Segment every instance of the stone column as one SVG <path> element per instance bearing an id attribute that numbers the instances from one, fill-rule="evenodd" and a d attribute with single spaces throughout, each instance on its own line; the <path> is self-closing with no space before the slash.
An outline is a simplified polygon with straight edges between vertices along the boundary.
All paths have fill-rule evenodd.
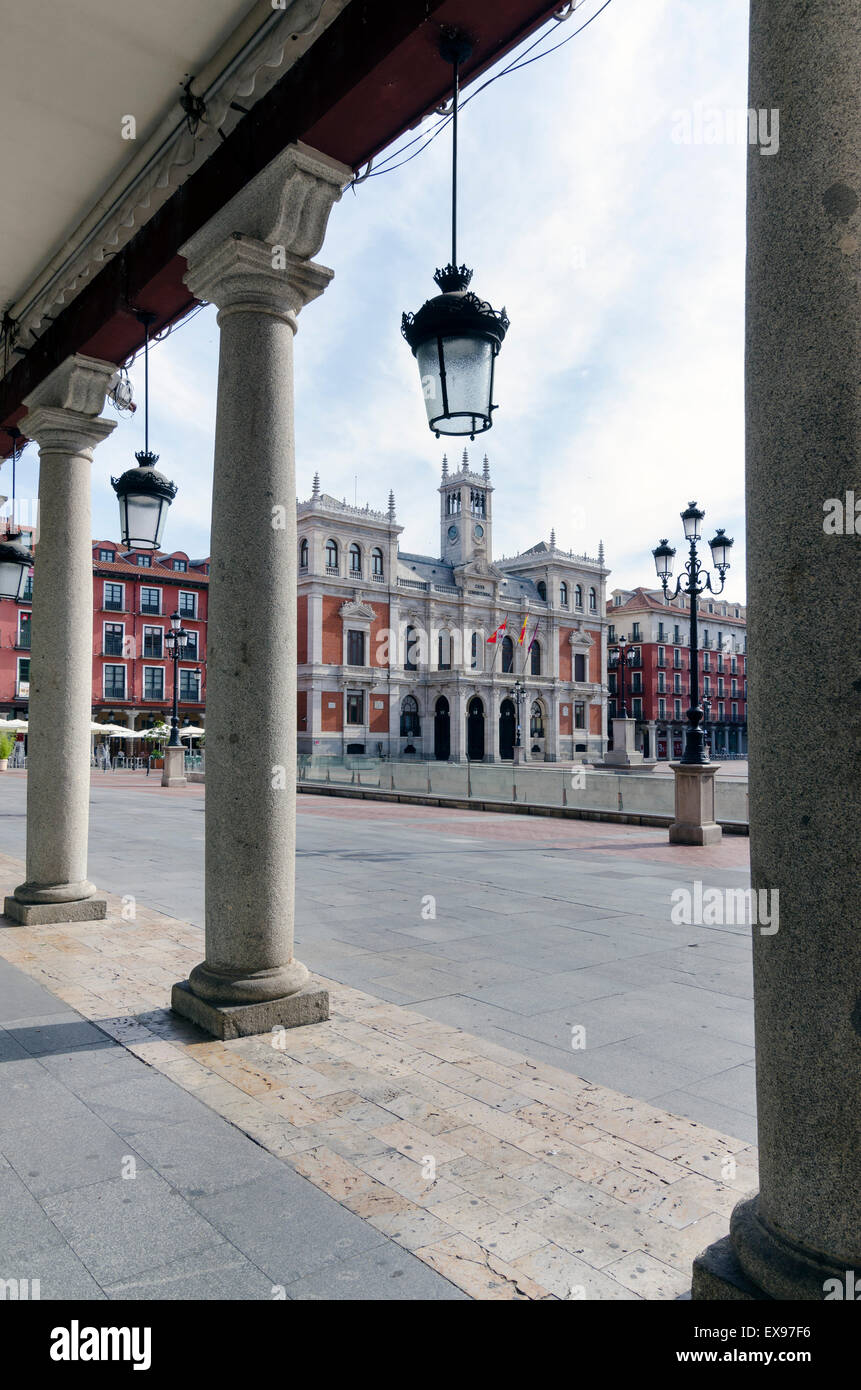
<path id="1" fill-rule="evenodd" d="M 186 282 L 197 297 L 216 303 L 221 334 L 213 486 L 208 660 L 205 959 L 172 993 L 172 1006 L 218 1036 L 226 1037 L 313 1022 L 328 1016 L 327 992 L 309 986 L 309 971 L 293 956 L 295 840 L 297 557 L 293 400 L 293 342 L 299 310 L 323 292 L 333 273 L 310 260 L 322 244 L 329 213 L 352 174 L 347 168 L 301 144 L 288 147 L 181 249 L 188 263 Z M 330 385 L 319 383 L 321 403 Z"/>
<path id="2" fill-rule="evenodd" d="M 87 877 L 92 690 L 93 598 L 91 508 L 91 468 L 94 446 L 113 432 L 115 422 L 98 418 L 115 365 L 77 354 L 53 371 L 25 400 L 29 412 L 20 424 L 24 433 L 40 444 L 39 541 L 35 551 L 28 751 L 26 879 L 5 902 L 4 914 L 23 925 L 104 918 L 107 906 Z"/>
<path id="3" fill-rule="evenodd" d="M 861 320 L 859 316 L 861 123 L 858 0 L 812 0 L 802 7 L 752 0 L 750 48 L 750 107 L 779 109 L 780 153 L 749 152 L 746 352 L 748 609 L 750 629 L 750 833 L 753 889 L 779 907 L 779 928 L 753 927 L 760 1191 L 733 1212 L 731 1234 L 694 1263 L 694 1298 L 806 1300 L 858 1296 L 845 1288 L 861 1270 L 861 934 L 858 917 L 861 822 L 861 687 L 858 680 L 858 534 L 825 530 L 829 499 L 842 499 L 861 479 Z"/>

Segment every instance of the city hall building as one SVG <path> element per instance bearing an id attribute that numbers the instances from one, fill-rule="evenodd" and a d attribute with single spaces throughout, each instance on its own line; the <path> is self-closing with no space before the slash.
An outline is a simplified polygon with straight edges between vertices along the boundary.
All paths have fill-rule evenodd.
<path id="1" fill-rule="evenodd" d="M 475 472 L 465 449 L 460 466 L 452 472 L 444 457 L 440 488 L 440 557 L 418 555 L 402 550 L 393 493 L 386 512 L 351 506 L 322 492 L 316 476 L 310 500 L 298 504 L 298 743 L 299 753 L 492 762 L 514 758 L 519 705 L 523 755 L 535 763 L 601 758 L 607 740 L 605 569 L 602 546 L 596 559 L 559 550 L 554 536 L 512 557 L 493 559 L 493 495 L 488 460 Z"/>

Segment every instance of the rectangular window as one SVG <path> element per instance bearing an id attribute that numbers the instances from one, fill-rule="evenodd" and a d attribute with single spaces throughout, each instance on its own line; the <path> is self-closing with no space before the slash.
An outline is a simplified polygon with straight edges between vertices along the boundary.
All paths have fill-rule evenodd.
<path id="1" fill-rule="evenodd" d="M 632 628 L 632 641 L 639 641 L 641 636 L 640 631 L 640 626 L 639 622 L 634 622 Z"/>
<path id="2" fill-rule="evenodd" d="M 680 641 L 680 630 L 679 625 L 674 625 L 674 631 L 673 642 L 677 645 Z"/>
<path id="3" fill-rule="evenodd" d="M 33 598 L 33 578 L 31 570 L 26 580 L 23 592 L 19 596 L 21 601 L 29 603 Z"/>
<path id="4" fill-rule="evenodd" d="M 444 631 L 439 633 L 438 640 L 438 669 L 443 670 L 451 670 L 451 636 L 449 632 Z"/>
<path id="5" fill-rule="evenodd" d="M 200 699 L 200 675 L 195 671 L 181 669 L 179 673 L 180 682 L 179 691 L 179 701 L 187 703 L 198 703 Z"/>
<path id="6" fill-rule="evenodd" d="M 107 549 L 100 549 L 99 554 L 99 558 L 101 562 L 114 562 L 115 558 L 115 552 Z"/>
<path id="7" fill-rule="evenodd" d="M 16 694 L 20 697 L 29 697 L 30 670 L 30 658 L 19 658 L 17 662 L 17 679 Z"/>
<path id="8" fill-rule="evenodd" d="M 136 558 L 136 562 L 139 567 L 151 567 L 152 561 L 150 555 L 138 555 Z"/>
<path id="9" fill-rule="evenodd" d="M 586 728 L 585 715 L 585 711 L 586 707 L 585 702 L 575 702 L 574 707 L 574 724 L 575 728 L 582 729 Z"/>
<path id="10" fill-rule="evenodd" d="M 658 676 L 658 685 L 657 687 L 659 692 L 665 692 L 666 688 L 666 679 L 664 671 L 659 671 Z"/>
<path id="11" fill-rule="evenodd" d="M 163 631 L 162 627 L 144 626 L 143 633 L 143 657 L 148 658 L 162 659 L 163 655 Z"/>
<path id="12" fill-rule="evenodd" d="M 719 719 L 722 723 L 724 720 L 724 702 L 719 702 L 718 707 L 719 715 Z"/>
<path id="13" fill-rule="evenodd" d="M 658 699 L 658 716 L 661 721 L 665 720 L 666 716 L 666 703 L 665 699 Z"/>
<path id="14" fill-rule="evenodd" d="M 608 719 L 611 721 L 616 718 L 616 701 L 612 699 L 608 701 Z"/>
<path id="15" fill-rule="evenodd" d="M 110 656 L 123 656 L 124 625 L 117 623 L 104 623 L 104 654 Z"/>
<path id="16" fill-rule="evenodd" d="M 189 592 L 183 591 L 179 591 L 179 609 L 180 615 L 184 618 L 188 618 L 195 619 L 197 615 L 197 594 L 193 591 Z"/>
<path id="17" fill-rule="evenodd" d="M 172 563 L 172 567 L 175 572 L 187 572 L 187 562 L 184 560 L 175 558 Z"/>
<path id="18" fill-rule="evenodd" d="M 141 613 L 155 615 L 161 613 L 161 590 L 157 588 L 142 587 L 141 592 Z"/>
<path id="19" fill-rule="evenodd" d="M 348 693 L 346 699 L 346 723 L 349 725 L 360 725 L 364 723 L 364 692 L 356 692 L 352 693 Z"/>
<path id="20" fill-rule="evenodd" d="M 638 670 L 632 673 L 632 690 L 635 692 L 642 691 L 642 675 Z"/>
<path id="21" fill-rule="evenodd" d="M 665 648 L 659 645 L 657 663 L 659 667 L 664 667 L 666 663 L 665 656 Z"/>
<path id="22" fill-rule="evenodd" d="M 347 664 L 353 666 L 365 666 L 365 631 L 348 630 L 347 637 Z"/>
<path id="23" fill-rule="evenodd" d="M 108 700 L 124 700 L 126 688 L 126 668 L 122 665 L 105 665 L 103 669 L 104 691 L 104 697 Z"/>
<path id="24" fill-rule="evenodd" d="M 673 666 L 676 668 L 680 668 L 682 663 L 681 662 L 681 653 L 679 649 L 675 647 L 673 654 Z"/>
<path id="25" fill-rule="evenodd" d="M 708 671 L 710 668 L 710 655 L 708 652 L 704 652 L 703 657 L 703 663 L 702 667 L 703 671 Z"/>
<path id="26" fill-rule="evenodd" d="M 664 630 L 664 626 L 663 622 L 659 622 L 658 625 L 657 639 L 659 643 L 664 641 L 665 634 Z"/>
<path id="27" fill-rule="evenodd" d="M 574 679 L 578 682 L 586 682 L 586 659 L 585 654 L 580 653 L 576 653 L 574 657 Z"/>
<path id="28" fill-rule="evenodd" d="M 681 717 L 681 701 L 678 699 L 674 699 L 674 718 L 678 721 Z"/>
<path id="29" fill-rule="evenodd" d="M 164 700 L 164 669 L 160 667 L 144 666 L 144 699 L 160 701 Z"/>
<path id="30" fill-rule="evenodd" d="M 114 611 L 123 611 L 124 587 L 122 584 L 105 582 L 104 587 L 104 591 L 103 606 L 105 610 Z"/>
<path id="31" fill-rule="evenodd" d="M 608 678 L 608 689 L 611 695 L 615 695 L 618 689 L 617 682 L 617 676 L 615 671 L 610 671 Z"/>
<path id="32" fill-rule="evenodd" d="M 675 693 L 681 693 L 681 678 L 680 674 L 674 674 L 674 681 L 673 688 Z"/>
<path id="33" fill-rule="evenodd" d="M 731 709 L 732 713 L 731 716 L 733 721 L 737 721 L 738 717 L 738 707 L 737 703 L 732 703 Z"/>
<path id="34" fill-rule="evenodd" d="M 636 720 L 642 720 L 642 699 L 636 697 L 633 701 L 633 718 Z"/>
<path id="35" fill-rule="evenodd" d="M 17 647 L 30 650 L 31 644 L 31 626 L 32 616 L 31 612 L 19 612 L 18 621 Z"/>
<path id="36" fill-rule="evenodd" d="M 188 634 L 185 651 L 185 659 L 195 661 L 198 659 L 198 643 L 199 635 L 197 630 L 188 629 Z"/>
<path id="37" fill-rule="evenodd" d="M 612 644 L 616 642 L 616 638 L 615 627 L 611 624 L 608 629 L 608 643 Z"/>

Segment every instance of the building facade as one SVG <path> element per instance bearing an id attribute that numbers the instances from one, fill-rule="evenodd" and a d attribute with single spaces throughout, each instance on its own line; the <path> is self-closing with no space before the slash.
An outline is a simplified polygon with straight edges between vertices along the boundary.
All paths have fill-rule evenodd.
<path id="1" fill-rule="evenodd" d="M 603 756 L 607 734 L 605 568 L 601 550 L 597 559 L 564 552 L 552 537 L 513 557 L 493 558 L 493 489 L 487 460 L 474 472 L 465 449 L 460 467 L 451 473 L 444 458 L 439 493 L 440 558 L 402 551 L 393 494 L 386 512 L 353 507 L 322 492 L 315 476 L 312 498 L 298 505 L 298 751 L 333 756 L 356 754 L 493 762 L 513 759 L 519 706 L 522 750 L 530 761 L 589 760 Z"/>
<path id="2" fill-rule="evenodd" d="M 142 731 L 156 723 L 169 722 L 172 713 L 174 665 L 164 641 L 172 613 L 179 612 L 183 628 L 191 635 L 183 657 L 177 664 L 180 723 L 202 724 L 205 707 L 206 640 L 209 560 L 192 560 L 184 551 L 155 554 L 125 550 L 114 541 L 93 541 L 93 643 L 92 710 L 94 722 L 118 724 Z M 19 601 L 0 599 L 0 716 L 27 717 L 29 700 L 29 667 L 31 643 L 32 580 Z"/>
<path id="3" fill-rule="evenodd" d="M 619 652 L 618 638 L 625 638 L 634 662 L 625 668 L 625 703 L 628 715 L 637 720 L 636 745 L 647 758 L 672 759 L 682 756 L 687 712 L 690 702 L 691 661 L 688 599 L 681 595 L 668 604 L 661 591 L 638 588 L 633 591 L 615 589 L 607 606 L 609 652 Z M 700 697 L 704 712 L 705 736 L 714 758 L 747 756 L 747 671 L 745 606 L 707 593 L 700 598 L 698 613 L 698 664 Z M 609 719 L 621 712 L 619 666 L 608 671 Z"/>

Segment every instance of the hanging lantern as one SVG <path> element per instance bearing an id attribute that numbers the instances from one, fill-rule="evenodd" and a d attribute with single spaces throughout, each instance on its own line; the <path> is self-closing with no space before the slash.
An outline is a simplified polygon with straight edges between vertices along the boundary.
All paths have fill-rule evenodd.
<path id="1" fill-rule="evenodd" d="M 10 525 L 5 537 L 0 543 L 0 598 L 16 600 L 23 599 L 29 578 L 32 574 L 34 559 L 33 553 L 15 520 L 16 471 L 18 443 L 22 432 L 15 426 L 8 426 L 7 432 L 13 440 L 12 465 L 12 507 Z"/>
<path id="2" fill-rule="evenodd" d="M 457 148 L 459 85 L 459 67 L 472 53 L 472 43 L 461 34 L 448 33 L 439 47 L 443 58 L 453 65 L 452 255 L 450 263 L 433 275 L 441 293 L 426 302 L 416 314 L 403 313 L 401 330 L 418 363 L 429 425 L 435 435 L 476 435 L 492 427 L 494 368 L 495 360 L 510 322 L 504 308 L 496 311 L 469 289 L 473 271 L 457 263 Z"/>
<path id="3" fill-rule="evenodd" d="M 177 493 L 177 486 L 154 468 L 159 456 L 149 451 L 148 434 L 148 348 L 150 326 L 156 315 L 143 311 L 137 315 L 146 328 L 144 351 L 145 355 L 145 449 L 135 454 L 139 466 L 110 481 L 119 501 L 122 544 L 128 549 L 159 550 L 168 509 Z"/>

